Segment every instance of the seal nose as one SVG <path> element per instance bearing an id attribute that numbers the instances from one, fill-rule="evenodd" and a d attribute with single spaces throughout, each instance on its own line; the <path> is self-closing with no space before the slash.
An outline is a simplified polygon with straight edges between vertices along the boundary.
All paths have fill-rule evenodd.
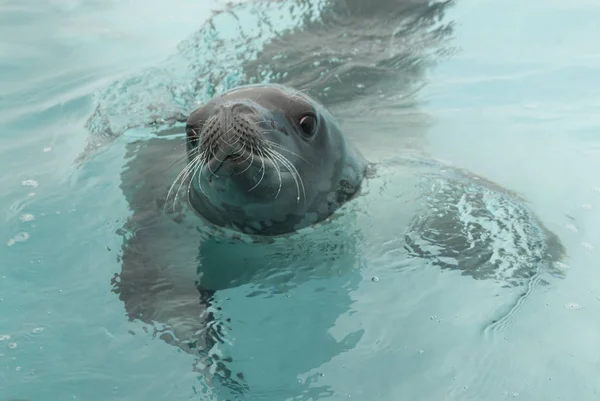
<path id="1" fill-rule="evenodd" d="M 235 122 L 235 116 L 244 114 L 251 115 L 255 114 L 254 109 L 249 105 L 245 103 L 239 102 L 231 102 L 222 106 L 219 111 L 219 122 L 222 130 L 226 130 L 230 129 Z"/>
<path id="2" fill-rule="evenodd" d="M 230 103 L 220 108 L 217 116 L 218 126 L 220 132 L 217 145 L 213 150 L 213 159 L 210 163 L 212 172 L 216 174 L 218 170 L 222 167 L 225 162 L 236 158 L 239 152 L 243 150 L 243 141 L 238 132 L 238 123 L 235 117 L 242 112 L 252 111 L 249 107 L 243 104 L 237 103 Z"/>

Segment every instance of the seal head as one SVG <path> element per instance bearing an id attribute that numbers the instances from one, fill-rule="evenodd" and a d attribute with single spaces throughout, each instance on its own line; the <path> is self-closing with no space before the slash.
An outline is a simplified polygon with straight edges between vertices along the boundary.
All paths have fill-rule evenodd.
<path id="1" fill-rule="evenodd" d="M 188 162 L 186 168 L 191 176 L 189 200 L 194 210 L 208 221 L 216 225 L 253 235 L 278 235 L 290 233 L 323 220 L 358 193 L 369 164 L 346 138 L 331 113 L 321 104 L 303 93 L 280 85 L 242 85 L 215 97 L 191 113 L 186 123 Z"/>

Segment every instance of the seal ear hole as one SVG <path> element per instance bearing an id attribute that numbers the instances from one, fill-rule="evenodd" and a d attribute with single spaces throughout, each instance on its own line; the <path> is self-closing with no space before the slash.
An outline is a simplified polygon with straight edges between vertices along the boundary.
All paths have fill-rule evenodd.
<path id="1" fill-rule="evenodd" d="M 299 123 L 300 127 L 302 131 L 306 136 L 311 137 L 315 135 L 317 130 L 318 122 L 316 116 L 312 114 L 306 114 L 300 118 Z"/>

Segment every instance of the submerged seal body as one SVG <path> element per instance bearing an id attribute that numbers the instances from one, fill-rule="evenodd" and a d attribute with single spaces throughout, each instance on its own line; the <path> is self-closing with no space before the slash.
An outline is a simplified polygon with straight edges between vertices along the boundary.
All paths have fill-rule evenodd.
<path id="1" fill-rule="evenodd" d="M 270 236 L 290 233 L 324 220 L 342 205 L 357 194 L 369 165 L 358 150 L 348 142 L 331 113 L 322 105 L 305 94 L 283 86 L 263 84 L 238 87 L 215 97 L 191 113 L 186 123 L 188 164 L 183 171 L 191 174 L 190 202 L 195 211 L 206 220 L 215 225 L 253 235 Z"/>

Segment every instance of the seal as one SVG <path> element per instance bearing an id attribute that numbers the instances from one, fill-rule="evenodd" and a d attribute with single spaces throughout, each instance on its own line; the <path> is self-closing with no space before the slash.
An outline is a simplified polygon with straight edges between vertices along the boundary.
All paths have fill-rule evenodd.
<path id="1" fill-rule="evenodd" d="M 332 340 L 329 328 L 355 303 L 348 290 L 362 282 L 362 269 L 378 264 L 387 270 L 392 262 L 414 266 L 425 263 L 444 269 L 458 270 L 475 279 L 493 280 L 516 287 L 530 282 L 542 271 L 552 271 L 552 264 L 563 256 L 565 250 L 557 237 L 547 229 L 516 194 L 473 174 L 426 158 L 413 158 L 398 150 L 398 160 L 369 162 L 346 135 L 326 107 L 304 93 L 276 84 L 239 86 L 213 98 L 189 114 L 184 129 L 185 140 L 173 147 L 173 141 L 158 137 L 128 143 L 129 159 L 121 174 L 123 192 L 133 213 L 125 225 L 121 271 L 113 282 L 113 291 L 120 296 L 130 320 L 140 320 L 155 328 L 155 336 L 197 357 L 195 369 L 208 381 L 224 383 L 227 390 L 241 395 L 260 387 L 262 371 L 255 369 L 254 358 L 276 358 L 284 352 L 253 352 L 260 344 L 238 345 L 269 334 L 243 335 L 232 341 L 237 333 L 235 324 L 246 326 L 250 323 L 231 322 L 226 302 L 239 293 L 247 304 L 250 298 L 280 296 L 303 286 L 335 287 L 323 291 L 315 289 L 297 306 L 304 311 L 319 309 L 325 302 L 328 306 L 310 324 L 311 330 L 302 329 L 306 344 L 301 363 L 280 372 L 279 380 L 294 386 L 294 394 L 305 390 L 296 378 L 358 344 L 360 333 L 340 342 Z M 274 369 L 281 365 L 276 361 L 263 364 Z M 174 170 L 173 159 L 182 167 Z M 236 347 L 220 346 L 236 342 Z M 277 327 L 273 335 L 284 329 Z"/>
<path id="2" fill-rule="evenodd" d="M 181 172 L 179 179 L 191 174 L 190 201 L 195 211 L 207 221 L 218 226 L 252 235 L 272 236 L 292 233 L 325 219 L 358 193 L 369 168 L 369 164 L 356 147 L 348 142 L 332 114 L 321 104 L 304 93 L 281 85 L 269 84 L 257 84 L 238 87 L 215 97 L 191 113 L 186 123 L 188 164 Z"/>

